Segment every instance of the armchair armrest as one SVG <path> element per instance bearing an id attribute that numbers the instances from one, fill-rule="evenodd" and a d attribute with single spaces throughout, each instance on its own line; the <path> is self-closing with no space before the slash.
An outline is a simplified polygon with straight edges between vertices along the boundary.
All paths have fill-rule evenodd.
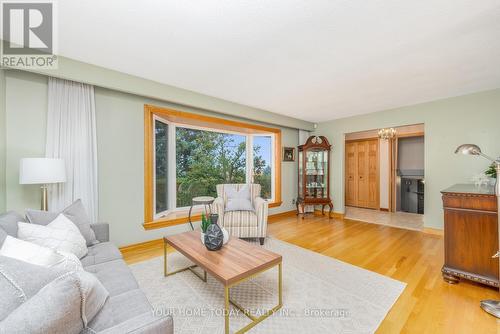
<path id="1" fill-rule="evenodd" d="M 99 242 L 108 242 L 109 240 L 109 224 L 107 223 L 97 223 L 93 224 L 90 224 L 91 229 L 94 231 L 96 238 Z"/>
<path id="2" fill-rule="evenodd" d="M 257 197 L 254 199 L 254 203 L 258 220 L 259 235 L 265 236 L 267 233 L 267 229 L 268 211 L 269 203 L 261 197 Z"/>
<path id="3" fill-rule="evenodd" d="M 219 224 L 222 226 L 224 226 L 223 222 L 224 214 L 225 205 L 224 207 L 224 201 L 222 197 L 217 197 L 214 201 L 212 205 L 213 209 L 213 213 L 215 213 L 219 215 Z"/>

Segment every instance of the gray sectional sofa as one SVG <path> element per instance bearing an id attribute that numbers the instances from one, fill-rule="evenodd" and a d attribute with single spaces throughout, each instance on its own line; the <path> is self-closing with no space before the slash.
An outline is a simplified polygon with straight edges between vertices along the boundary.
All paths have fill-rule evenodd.
<path id="1" fill-rule="evenodd" d="M 84 270 L 96 276 L 108 292 L 109 296 L 101 309 L 89 323 L 82 333 L 121 333 L 173 333 L 173 319 L 169 316 L 160 317 L 153 314 L 151 306 L 146 297 L 140 289 L 132 273 L 124 261 L 120 252 L 116 246 L 109 241 L 109 224 L 101 223 L 90 225 L 99 243 L 88 247 L 88 254 L 81 260 Z M 0 216 L 0 248 L 7 234 L 17 238 L 17 230 L 15 226 L 20 219 L 24 221 L 24 218 L 12 212 Z M 0 296 L 4 292 L 0 291 Z"/>

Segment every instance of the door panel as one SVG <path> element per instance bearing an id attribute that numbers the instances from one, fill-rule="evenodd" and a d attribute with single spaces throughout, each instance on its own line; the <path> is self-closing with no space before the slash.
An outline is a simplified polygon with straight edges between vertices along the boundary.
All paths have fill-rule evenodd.
<path id="1" fill-rule="evenodd" d="M 368 164 L 367 153 L 367 142 L 363 141 L 364 142 L 357 142 L 357 177 L 358 175 L 357 182 L 358 182 L 357 187 L 358 206 L 365 207 L 368 205 L 369 198 L 368 197 Z"/>
<path id="2" fill-rule="evenodd" d="M 367 184 L 368 190 L 368 198 L 366 207 L 378 209 L 379 205 L 379 158 L 378 154 L 379 150 L 379 145 L 378 140 L 371 140 L 367 142 L 368 153 L 367 154 L 368 163 L 367 164 L 368 168 L 367 172 L 368 176 Z"/>
<path id="3" fill-rule="evenodd" d="M 357 184 L 356 161 L 356 143 L 346 143 L 346 174 L 345 187 L 346 185 L 345 199 L 346 205 L 353 206 L 357 206 Z"/>
<path id="4" fill-rule="evenodd" d="M 345 205 L 379 209 L 379 146 L 378 139 L 372 139 L 359 141 L 346 142 L 345 147 L 345 163 L 346 167 L 345 180 Z"/>

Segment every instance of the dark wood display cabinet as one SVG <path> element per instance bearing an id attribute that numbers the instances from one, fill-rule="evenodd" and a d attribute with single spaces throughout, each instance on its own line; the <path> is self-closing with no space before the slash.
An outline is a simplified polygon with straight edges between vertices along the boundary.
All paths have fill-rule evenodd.
<path id="1" fill-rule="evenodd" d="M 323 215 L 325 206 L 329 206 L 329 218 L 333 209 L 333 204 L 330 197 L 330 156 L 331 146 L 325 136 L 312 136 L 307 139 L 305 144 L 298 146 L 298 196 L 296 202 L 297 210 L 297 214 L 301 213 L 305 213 L 304 208 L 308 205 L 321 205 Z"/>

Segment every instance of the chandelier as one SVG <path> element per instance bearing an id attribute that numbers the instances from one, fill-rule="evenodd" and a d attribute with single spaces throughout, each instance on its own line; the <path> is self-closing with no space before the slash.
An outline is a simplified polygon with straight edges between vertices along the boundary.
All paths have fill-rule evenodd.
<path id="1" fill-rule="evenodd" d="M 378 133 L 378 137 L 381 139 L 387 140 L 392 139 L 396 136 L 396 130 L 393 128 L 382 128 L 384 129 L 379 129 Z"/>

